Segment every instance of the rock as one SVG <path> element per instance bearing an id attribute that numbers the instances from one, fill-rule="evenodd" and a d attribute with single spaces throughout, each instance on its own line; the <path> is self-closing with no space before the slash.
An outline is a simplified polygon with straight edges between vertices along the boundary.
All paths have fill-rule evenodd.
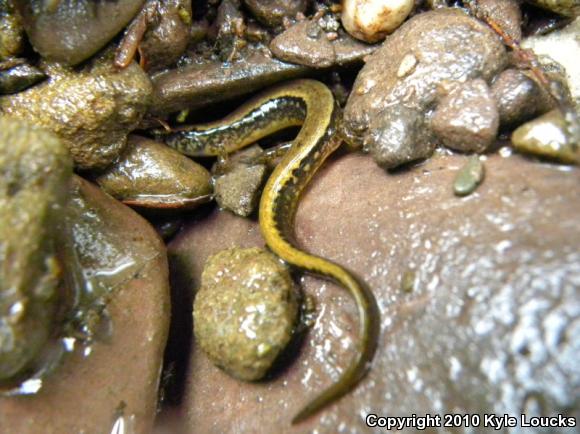
<path id="1" fill-rule="evenodd" d="M 507 69 L 498 75 L 491 88 L 494 97 L 496 101 L 500 119 L 501 126 L 512 126 L 517 125 L 538 115 L 547 112 L 554 107 L 554 101 L 541 86 L 524 72 L 514 69 Z"/>
<path id="2" fill-rule="evenodd" d="M 344 27 L 350 35 L 358 39 L 368 42 L 376 42 L 385 38 L 387 34 L 391 33 L 398 28 L 411 12 L 415 2 L 412 0 L 345 0 L 342 5 L 342 22 Z"/>
<path id="3" fill-rule="evenodd" d="M 155 22 L 151 24 L 142 41 L 140 44 L 139 49 L 146 62 L 147 69 L 151 71 L 159 70 L 171 65 L 177 61 L 186 49 L 191 38 L 191 34 L 190 30 L 192 21 L 192 17 L 191 0 L 169 0 L 158 3 L 156 18 Z"/>
<path id="4" fill-rule="evenodd" d="M 496 34 L 481 22 L 456 9 L 440 9 L 416 15 L 386 39 L 382 47 L 371 55 L 356 79 L 344 113 L 343 136 L 353 146 L 364 145 L 382 166 L 390 168 L 425 156 L 425 149 L 434 149 L 433 139 L 424 121 L 424 114 L 433 107 L 437 98 L 437 90 L 443 82 L 465 81 L 479 77 L 488 82 L 503 69 L 507 61 L 506 50 Z M 398 128 L 399 124 L 407 124 L 411 121 L 402 118 L 413 112 L 413 128 Z M 388 149 L 400 150 L 408 146 L 420 146 L 421 150 L 409 149 L 393 155 Z M 390 138 L 389 131 L 396 131 L 398 138 Z"/>
<path id="5" fill-rule="evenodd" d="M 432 137 L 432 132 L 424 126 L 424 113 L 419 110 L 401 105 L 397 105 L 376 115 L 369 125 L 367 139 L 363 147 L 363 151 L 372 153 L 374 159 L 380 166 L 388 169 L 396 167 L 404 163 L 427 158 L 432 154 L 436 144 Z M 374 144 L 381 144 L 375 147 Z"/>
<path id="6" fill-rule="evenodd" d="M 247 217 L 251 215 L 257 207 L 265 178 L 267 173 L 267 169 L 265 165 L 238 165 L 232 170 L 217 178 L 215 182 L 215 189 L 216 201 L 220 207 L 227 209 L 240 216 Z"/>
<path id="7" fill-rule="evenodd" d="M 0 118 L 0 390 L 15 387 L 43 368 L 43 359 L 55 333 L 59 321 L 57 317 L 58 305 L 61 300 L 61 265 L 57 255 L 56 248 L 59 242 L 58 233 L 62 225 L 62 213 L 68 197 L 66 193 L 72 172 L 72 164 L 66 148 L 58 138 L 46 131 L 15 119 Z"/>
<path id="8" fill-rule="evenodd" d="M 154 91 L 154 100 L 150 111 L 152 116 L 165 117 L 171 113 L 186 109 L 193 110 L 254 92 L 281 81 L 313 75 L 312 69 L 304 66 L 280 61 L 266 55 L 259 50 L 248 49 L 230 62 L 212 61 L 199 61 L 191 65 L 169 70 L 153 77 Z M 363 44 L 346 35 L 339 35 L 338 39 L 332 43 L 336 54 L 336 65 L 349 65 L 360 63 L 365 56 L 374 51 L 376 47 Z"/>
<path id="9" fill-rule="evenodd" d="M 229 63 L 210 61 L 174 69 L 158 74 L 153 78 L 154 98 L 150 111 L 153 116 L 164 117 L 171 113 L 186 109 L 195 109 L 236 97 L 247 94 L 281 81 L 306 75 L 309 68 L 284 62 L 268 57 L 258 51 L 254 51 L 243 58 L 237 59 Z"/>
<path id="10" fill-rule="evenodd" d="M 87 59 L 107 44 L 118 33 L 125 27 L 138 12 L 145 0 L 134 0 L 95 2 L 91 0 L 63 0 L 50 2 L 55 6 L 48 6 L 44 0 L 14 0 L 14 3 L 23 16 L 23 23 L 31 43 L 36 51 L 49 60 L 75 65 Z"/>
<path id="11" fill-rule="evenodd" d="M 456 177 L 453 184 L 453 189 L 456 196 L 465 196 L 471 194 L 479 185 L 483 181 L 485 172 L 484 166 L 481 160 L 476 156 L 472 156 L 467 162 L 457 173 Z"/>
<path id="12" fill-rule="evenodd" d="M 273 54 L 278 58 L 285 61 L 296 63 L 315 68 L 321 68 L 328 67 L 334 64 L 336 60 L 336 55 L 331 43 L 317 21 L 309 20 L 305 20 L 294 25 L 273 39 L 270 45 Z"/>
<path id="13" fill-rule="evenodd" d="M 118 161 L 99 174 L 96 181 L 103 190 L 118 199 L 128 204 L 155 208 L 194 207 L 207 201 L 212 192 L 209 172 L 204 167 L 171 148 L 146 138 L 134 135 L 130 135 L 128 145 Z"/>
<path id="14" fill-rule="evenodd" d="M 270 45 L 271 52 L 278 58 L 285 61 L 295 63 L 313 68 L 327 68 L 332 66 L 361 61 L 366 56 L 372 53 L 377 47 L 361 43 L 342 31 L 335 32 L 336 38 L 331 41 L 329 37 L 330 33 L 325 33 L 318 20 L 306 20 L 297 23 L 273 39 Z"/>
<path id="15" fill-rule="evenodd" d="M 83 240 L 79 231 L 75 240 L 81 261 L 96 260 L 97 266 L 84 268 L 85 276 L 91 278 L 91 282 L 98 285 L 106 281 L 116 284 L 113 295 L 107 300 L 106 310 L 111 328 L 106 340 L 96 338 L 90 347 L 75 346 L 75 350 L 64 358 L 53 374 L 45 379 L 39 393 L 24 397 L 0 397 L 0 433 L 34 434 L 39 432 L 50 434 L 81 432 L 91 433 L 114 432 L 113 426 L 122 424 L 135 432 L 147 432 L 151 430 L 156 409 L 157 391 L 169 320 L 169 295 L 167 261 L 164 246 L 152 228 L 138 215 L 85 181 L 76 177 L 73 192 L 77 204 L 87 207 L 92 213 L 82 213 L 85 219 L 78 231 L 89 229 Z M 116 240 L 114 250 L 102 250 L 112 239 Z M 89 232 L 92 224 L 99 229 L 95 232 Z"/>
<path id="16" fill-rule="evenodd" d="M 19 94 L 0 97 L 0 110 L 9 115 L 23 119 L 52 131 L 63 140 L 69 148 L 77 169 L 89 169 L 104 168 L 117 158 L 126 145 L 127 134 L 137 126 L 149 106 L 151 94 L 151 84 L 147 76 L 136 63 L 118 72 L 113 66 L 109 55 L 105 55 L 78 72 L 53 65 L 48 72 L 50 79 Z"/>
<path id="17" fill-rule="evenodd" d="M 432 129 L 445 146 L 459 151 L 480 153 L 485 151 L 489 146 L 493 144 L 497 135 L 499 124 L 499 116 L 495 100 L 492 96 L 489 88 L 483 79 L 475 79 L 457 87 L 442 99 L 433 115 L 431 125 Z"/>
<path id="18" fill-rule="evenodd" d="M 535 5 L 542 8 L 565 16 L 575 17 L 580 15 L 580 5 L 578 0 L 526 0 L 527 2 Z"/>
<path id="19" fill-rule="evenodd" d="M 501 26 L 501 29 L 514 40 L 518 42 L 522 39 L 522 34 L 521 28 L 522 22 L 522 15 L 520 7 L 519 0 L 479 0 L 477 5 L 483 13 L 487 14 L 494 22 Z"/>
<path id="20" fill-rule="evenodd" d="M 0 95 L 5 94 L 17 93 L 43 80 L 47 77 L 45 73 L 38 68 L 25 63 L 18 63 L 5 69 L 4 70 L 0 64 Z"/>
<path id="21" fill-rule="evenodd" d="M 22 51 L 24 47 L 24 30 L 22 26 L 22 21 L 20 16 L 15 10 L 11 0 L 0 0 L 0 61 L 14 56 L 18 56 Z"/>
<path id="22" fill-rule="evenodd" d="M 566 72 L 567 83 L 571 93 L 577 111 L 580 111 L 580 62 L 575 61 L 580 57 L 580 44 L 578 43 L 577 36 L 580 31 L 580 18 L 576 18 L 572 23 L 562 29 L 554 31 L 546 35 L 535 36 L 524 39 L 522 43 L 522 48 L 531 49 L 538 56 L 544 56 L 550 60 L 552 60 L 563 66 Z"/>
<path id="23" fill-rule="evenodd" d="M 263 24 L 270 27 L 277 27 L 283 24 L 284 19 L 294 19 L 298 13 L 304 13 L 309 3 L 309 0 L 244 0 L 244 3 L 256 18 Z"/>
<path id="24" fill-rule="evenodd" d="M 569 127 L 561 113 L 558 109 L 556 109 L 522 125 L 514 131 L 511 137 L 512 144 L 516 150 L 526 153 L 530 153 L 542 157 L 559 161 L 565 163 L 580 164 L 580 140 Z M 577 132 L 579 128 L 577 124 L 575 129 Z M 575 119 L 576 124 L 579 121 Z"/>
<path id="25" fill-rule="evenodd" d="M 193 313 L 196 342 L 216 365 L 221 367 L 233 377 L 248 381 L 257 380 L 264 376 L 276 358 L 289 342 L 297 316 L 297 304 L 293 284 L 289 271 L 273 254 L 258 248 L 244 249 L 235 248 L 219 252 L 208 259 L 202 275 L 201 287 L 196 293 Z"/>
<path id="26" fill-rule="evenodd" d="M 449 187 L 466 158 L 458 155 L 435 156 L 422 165 L 390 175 L 364 156 L 351 154 L 334 159 L 315 178 L 297 211 L 296 240 L 305 250 L 334 260 L 353 270 L 366 281 L 378 299 L 382 317 L 379 347 L 369 374 L 355 390 L 304 423 L 292 427 L 290 420 L 301 407 L 335 379 L 348 363 L 355 347 L 357 312 L 352 298 L 341 288 L 322 279 L 306 275 L 300 280 L 304 293 L 315 297 L 317 318 L 305 341 L 277 376 L 263 383 L 241 383 L 213 366 L 197 345 L 193 345 L 188 372 L 187 391 L 181 410 L 187 412 L 185 432 L 221 433 L 248 432 L 304 433 L 371 432 L 363 420 L 367 414 L 390 415 L 477 413 L 577 416 L 580 408 L 578 350 L 580 344 L 578 299 L 580 227 L 580 169 L 563 170 L 550 164 L 536 164 L 517 156 L 490 155 L 486 162 L 486 180 L 476 194 L 460 200 Z M 208 256 L 231 246 L 247 247 L 264 245 L 257 223 L 217 210 L 205 219 L 196 221 L 178 235 L 169 246 L 177 293 L 185 295 L 198 286 L 202 265 Z M 401 278 L 410 271 L 416 273 L 411 293 L 400 289 Z M 474 428 L 457 428 L 465 434 Z M 566 433 L 568 427 L 552 431 Z"/>

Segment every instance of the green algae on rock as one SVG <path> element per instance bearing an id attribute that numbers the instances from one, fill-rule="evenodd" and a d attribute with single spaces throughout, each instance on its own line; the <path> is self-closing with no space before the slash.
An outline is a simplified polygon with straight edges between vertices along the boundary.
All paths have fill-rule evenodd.
<path id="1" fill-rule="evenodd" d="M 212 192 L 209 172 L 202 166 L 171 148 L 146 138 L 133 135 L 129 137 L 127 147 L 117 162 L 109 167 L 97 177 L 96 181 L 103 190 L 120 200 L 130 205 L 157 208 L 169 208 L 194 207 L 209 200 Z"/>
<path id="2" fill-rule="evenodd" d="M 135 62 L 119 72 L 114 68 L 110 52 L 106 54 L 80 70 L 76 71 L 54 64 L 47 68 L 50 78 L 45 82 L 17 94 L 0 97 L 0 111 L 46 128 L 60 137 L 69 148 L 77 169 L 87 169 L 104 168 L 117 158 L 125 146 L 128 133 L 138 125 L 149 106 L 152 88 L 149 78 Z"/>
<path id="3" fill-rule="evenodd" d="M 72 165 L 66 146 L 53 134 L 15 119 L 0 118 L 0 387 L 13 387 L 43 367 L 38 365 L 40 357 L 53 336 L 57 323 L 58 302 L 61 295 L 61 273 L 56 251 L 57 235 L 63 209 L 67 199 L 68 185 L 72 172 Z"/>
<path id="4" fill-rule="evenodd" d="M 276 358 L 288 343 L 292 335 L 298 308 L 293 283 L 288 270 L 274 255 L 262 249 L 256 248 L 245 249 L 234 248 L 217 253 L 208 259 L 202 275 L 201 289 L 197 292 L 194 304 L 194 329 L 196 340 L 214 364 L 218 365 L 231 375 L 242 380 L 258 380 L 264 376 Z"/>

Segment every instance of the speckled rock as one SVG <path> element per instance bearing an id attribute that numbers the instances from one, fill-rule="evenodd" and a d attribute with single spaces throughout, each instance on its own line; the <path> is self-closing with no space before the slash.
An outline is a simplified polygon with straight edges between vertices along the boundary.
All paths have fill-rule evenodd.
<path id="1" fill-rule="evenodd" d="M 344 290 L 324 280 L 306 275 L 300 280 L 304 293 L 314 295 L 317 317 L 299 352 L 295 350 L 285 369 L 268 382 L 244 384 L 216 369 L 196 344 L 192 347 L 185 400 L 180 410 L 188 412 L 183 432 L 228 433 L 377 432 L 365 425 L 364 417 L 370 413 L 400 416 L 453 413 L 552 415 L 580 416 L 578 355 L 580 346 L 578 291 L 580 279 L 580 226 L 580 170 L 535 163 L 516 155 L 504 158 L 496 154 L 486 159 L 487 179 L 470 197 L 456 198 L 451 187 L 457 170 L 468 160 L 461 155 L 433 157 L 423 165 L 391 175 L 375 165 L 366 155 L 348 155 L 330 161 L 305 194 L 297 213 L 296 239 L 304 249 L 344 264 L 364 278 L 377 297 L 382 314 L 380 343 L 370 373 L 353 392 L 306 422 L 292 427 L 289 421 L 305 403 L 333 381 L 349 361 L 355 347 L 357 311 L 352 300 Z M 195 221 L 170 244 L 169 251 L 175 277 L 174 289 L 183 296 L 198 284 L 203 264 L 208 256 L 233 245 L 247 247 L 264 245 L 257 223 L 218 211 L 204 219 Z M 411 271 L 415 276 L 411 291 L 401 289 L 401 282 Z M 469 433 L 473 428 L 456 428 L 456 432 Z M 576 428 L 553 429 L 567 434 Z M 517 426 L 513 432 L 529 432 Z"/>
<path id="2" fill-rule="evenodd" d="M 155 208 L 167 208 L 194 207 L 207 201 L 212 191 L 209 173 L 204 167 L 171 148 L 149 139 L 134 135 L 130 135 L 126 149 L 117 161 L 96 177 L 96 181 L 103 190 L 122 201 L 131 204 Z"/>
<path id="3" fill-rule="evenodd" d="M 497 102 L 501 126 L 510 126 L 517 125 L 538 115 L 546 112 L 555 107 L 554 102 L 547 92 L 540 87 L 538 83 L 523 72 L 515 69 L 507 69 L 498 75 L 491 88 L 493 95 Z"/>
<path id="4" fill-rule="evenodd" d="M 131 0 L 96 2 L 92 0 L 63 0 L 47 2 L 43 0 L 13 0 L 23 17 L 23 22 L 29 38 L 34 48 L 44 57 L 48 59 L 74 65 L 86 60 L 109 42 L 137 14 L 145 0 Z"/>
<path id="5" fill-rule="evenodd" d="M 457 87 L 441 100 L 432 118 L 431 125 L 434 132 L 444 145 L 453 149 L 465 152 L 483 152 L 494 142 L 497 135 L 499 124 L 499 115 L 496 102 L 484 80 L 476 79 L 465 83 Z"/>
<path id="6" fill-rule="evenodd" d="M 294 19 L 297 13 L 304 13 L 310 1 L 308 0 L 244 0 L 244 3 L 256 18 L 262 23 L 271 27 L 276 27 L 282 25 L 284 19 Z"/>
<path id="7" fill-rule="evenodd" d="M 133 63 L 123 70 L 119 71 L 114 68 L 110 54 L 106 54 L 78 72 L 52 65 L 49 72 L 50 78 L 45 82 L 18 94 L 0 97 L 0 112 L 23 119 L 52 131 L 63 140 L 70 150 L 76 168 L 82 169 L 104 168 L 114 160 L 125 147 L 128 133 L 136 127 L 149 106 L 152 88 L 148 77 L 137 64 Z"/>
<path id="8" fill-rule="evenodd" d="M 435 144 L 425 125 L 424 114 L 436 103 L 438 87 L 444 82 L 463 81 L 480 78 L 488 82 L 503 69 L 507 61 L 506 50 L 496 34 L 481 22 L 456 9 L 439 9 L 417 15 L 405 23 L 394 33 L 387 38 L 381 48 L 371 55 L 356 79 L 344 113 L 343 133 L 348 142 L 356 146 L 364 145 L 380 165 L 390 168 L 430 155 Z M 408 127 L 410 116 L 415 127 Z"/>
<path id="9" fill-rule="evenodd" d="M 58 234 L 62 226 L 62 214 L 68 198 L 67 191 L 72 172 L 72 162 L 64 144 L 51 133 L 18 120 L 0 117 L 0 390 L 12 389 L 43 368 L 42 358 L 58 328 L 58 305 L 62 298 L 62 266 L 56 250 L 60 240 Z"/>
<path id="10" fill-rule="evenodd" d="M 150 432 L 156 410 L 159 379 L 169 320 L 169 293 L 167 261 L 165 247 L 153 229 L 138 215 L 86 181 L 76 177 L 73 189 L 76 204 L 86 208 L 83 222 L 76 228 L 75 245 L 84 264 L 84 276 L 95 290 L 106 280 L 113 285 L 114 293 L 107 299 L 104 307 L 109 319 L 109 331 L 100 334 L 88 348 L 76 344 L 74 351 L 66 356 L 53 374 L 45 379 L 39 392 L 35 395 L 16 397 L 0 397 L 0 431 L 4 434 L 21 434 L 104 433 L 119 432 L 119 425 L 138 433 Z M 97 226 L 98 232 L 91 232 Z"/>
<path id="11" fill-rule="evenodd" d="M 20 15 L 16 12 L 11 1 L 12 0 L 0 0 L 0 61 L 10 57 L 18 55 L 24 47 L 24 29 L 23 29 Z"/>
<path id="12" fill-rule="evenodd" d="M 196 294 L 193 313 L 196 342 L 207 354 L 212 361 L 234 377 L 244 380 L 257 380 L 263 377 L 274 361 L 290 340 L 297 315 L 296 295 L 289 271 L 273 254 L 258 248 L 244 249 L 234 248 L 220 252 L 207 259 L 202 276 L 201 287 Z"/>

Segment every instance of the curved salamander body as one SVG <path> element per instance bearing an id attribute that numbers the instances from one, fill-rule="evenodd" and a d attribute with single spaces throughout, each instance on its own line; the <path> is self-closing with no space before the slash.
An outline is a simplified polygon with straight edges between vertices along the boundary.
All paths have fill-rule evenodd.
<path id="1" fill-rule="evenodd" d="M 376 349 L 379 330 L 379 312 L 373 294 L 345 268 L 328 260 L 300 250 L 293 241 L 293 226 L 296 209 L 302 192 L 316 171 L 340 143 L 335 134 L 339 113 L 330 90 L 320 82 L 309 80 L 298 80 L 273 88 L 254 98 L 220 121 L 193 127 L 170 134 L 164 139 L 167 144 L 190 156 L 222 155 L 243 147 L 274 132 L 292 126 L 303 125 L 288 152 L 269 178 L 260 201 L 259 221 L 262 234 L 269 248 L 286 262 L 301 269 L 327 277 L 345 287 L 353 296 L 358 307 L 359 321 L 359 341 L 354 359 L 338 381 L 324 391 L 300 411 L 293 419 L 293 424 L 301 421 L 350 391 L 360 380 L 368 370 Z"/>

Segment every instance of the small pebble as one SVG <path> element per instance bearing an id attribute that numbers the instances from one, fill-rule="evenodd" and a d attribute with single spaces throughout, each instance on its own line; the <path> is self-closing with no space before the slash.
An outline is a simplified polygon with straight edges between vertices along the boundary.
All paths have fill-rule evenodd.
<path id="1" fill-rule="evenodd" d="M 410 13 L 414 5 L 414 0 L 346 0 L 343 2 L 342 17 L 342 21 L 343 25 L 349 34 L 358 39 L 368 42 L 376 42 L 381 40 L 400 26 Z"/>
<path id="2" fill-rule="evenodd" d="M 454 181 L 453 187 L 455 195 L 460 196 L 466 196 L 472 193 L 481 183 L 483 181 L 485 172 L 483 164 L 477 156 L 472 156 L 467 162 L 458 172 Z"/>
<path id="3" fill-rule="evenodd" d="M 403 292 L 410 293 L 415 289 L 416 277 L 416 273 L 413 269 L 409 269 L 404 272 L 404 273 L 401 278 L 401 289 Z"/>
<path id="4" fill-rule="evenodd" d="M 266 174 L 266 167 L 263 165 L 255 165 L 257 166 L 238 167 L 231 172 L 224 175 L 218 178 L 215 184 L 215 190 L 216 200 L 220 207 L 227 209 L 242 217 L 247 217 L 251 215 L 257 207 L 260 194 L 260 190 Z"/>
<path id="5" fill-rule="evenodd" d="M 511 138 L 512 144 L 517 151 L 533 154 L 542 157 L 559 161 L 565 163 L 576 164 L 580 164 L 580 154 L 578 138 L 574 139 L 573 135 L 567 126 L 562 114 L 559 110 L 555 109 L 533 120 L 522 125 L 514 131 Z"/>

